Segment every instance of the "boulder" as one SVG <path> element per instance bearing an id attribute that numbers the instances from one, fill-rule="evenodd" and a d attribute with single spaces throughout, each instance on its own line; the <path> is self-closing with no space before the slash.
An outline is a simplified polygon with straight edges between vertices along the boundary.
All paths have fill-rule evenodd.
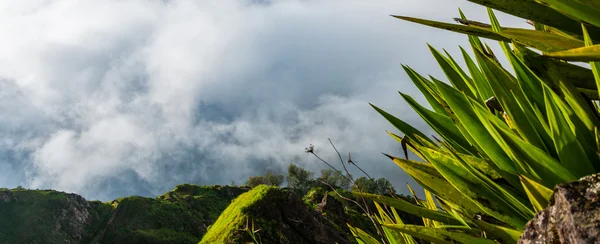
<path id="1" fill-rule="evenodd" d="M 578 181 L 557 185 L 555 188 L 548 207 L 535 215 L 533 219 L 526 224 L 524 232 L 519 241 L 520 244 L 555 243 L 600 243 L 600 174 L 596 174 L 584 177 Z"/>

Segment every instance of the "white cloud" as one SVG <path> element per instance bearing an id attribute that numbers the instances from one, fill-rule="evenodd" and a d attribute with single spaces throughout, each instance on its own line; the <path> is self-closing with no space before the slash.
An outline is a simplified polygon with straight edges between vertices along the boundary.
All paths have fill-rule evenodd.
<path id="1" fill-rule="evenodd" d="M 486 20 L 485 9 L 462 1 L 396 1 L 328 0 L 251 2 L 247 1 L 168 1 L 148 0 L 56 1 L 0 1 L 0 32 L 4 33 L 0 50 L 0 112 L 0 130 L 3 140 L 0 144 L 0 183 L 8 187 L 19 185 L 36 188 L 52 188 L 79 193 L 91 198 L 109 199 L 126 194 L 158 194 L 180 183 L 226 184 L 234 180 L 241 184 L 249 174 L 258 174 L 266 168 L 280 169 L 293 160 L 315 170 L 321 167 L 316 160 L 303 152 L 303 148 L 312 142 L 327 160 L 335 160 L 335 155 L 328 145 L 327 138 L 332 138 L 340 150 L 353 152 L 355 159 L 376 175 L 389 177 L 396 183 L 403 183 L 407 176 L 378 153 L 383 152 L 398 153 L 398 146 L 383 131 L 392 128 L 368 106 L 372 102 L 427 130 L 397 94 L 396 89 L 413 95 L 415 90 L 401 70 L 399 63 L 408 64 L 425 73 L 443 76 L 428 53 L 425 41 L 458 54 L 457 44 L 467 44 L 464 36 L 400 21 L 387 15 L 392 14 L 409 15 L 447 21 L 458 14 L 448 7 L 462 6 L 473 19 Z M 520 25 L 519 20 L 502 18 L 503 23 Z"/>

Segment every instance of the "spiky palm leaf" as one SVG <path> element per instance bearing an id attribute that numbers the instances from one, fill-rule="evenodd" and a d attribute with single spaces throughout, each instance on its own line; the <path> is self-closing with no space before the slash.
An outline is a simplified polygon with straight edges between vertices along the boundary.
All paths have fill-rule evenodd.
<path id="1" fill-rule="evenodd" d="M 404 225 L 401 220 L 390 218 L 385 211 L 379 211 L 379 221 L 386 230 L 385 234 L 390 243 L 405 243 L 409 236 L 438 243 L 513 243 L 517 241 L 525 223 L 546 206 L 555 185 L 600 171 L 599 144 L 597 128 L 600 123 L 597 102 L 592 100 L 600 97 L 597 87 L 600 87 L 600 61 L 600 38 L 600 4 L 591 0 L 504 0 L 498 1 L 468 0 L 489 7 L 490 25 L 467 19 L 461 11 L 458 25 L 402 16 L 393 17 L 413 22 L 469 35 L 469 41 L 475 55 L 473 60 L 461 47 L 467 70 L 463 69 L 449 54 L 430 47 L 433 56 L 444 72 L 451 86 L 433 77 L 426 78 L 407 66 L 403 66 L 409 77 L 425 97 L 433 111 L 421 105 L 408 95 L 399 93 L 408 103 L 441 138 L 437 143 L 409 124 L 373 105 L 377 111 L 403 133 L 404 137 L 389 133 L 426 162 L 420 162 L 387 155 L 426 190 L 427 199 L 413 204 L 405 201 L 369 194 L 354 193 L 377 202 L 424 218 L 425 226 Z M 529 20 L 534 24 L 534 29 L 502 28 L 491 8 Z M 501 66 L 492 50 L 481 41 L 480 37 L 499 41 L 502 48 L 514 72 L 510 72 Z M 564 61 L 589 61 L 591 69 L 571 64 Z M 364 232 L 352 230 L 358 236 L 365 236 Z M 374 237 L 364 243 L 374 243 Z M 539 49 L 540 54 L 527 48 Z"/>

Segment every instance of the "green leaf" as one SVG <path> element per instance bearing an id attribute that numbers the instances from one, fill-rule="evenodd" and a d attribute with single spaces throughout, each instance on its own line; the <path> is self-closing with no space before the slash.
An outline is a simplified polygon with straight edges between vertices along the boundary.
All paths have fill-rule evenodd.
<path id="1" fill-rule="evenodd" d="M 518 86 L 515 78 L 509 73 L 488 57 L 484 55 L 480 50 L 474 53 L 485 75 L 497 98 L 505 112 L 509 115 L 509 118 L 513 118 L 512 123 L 524 140 L 546 151 L 549 151 L 539 133 L 546 133 L 541 129 L 543 128 L 536 117 L 534 112 L 530 110 L 531 106 Z"/>
<path id="2" fill-rule="evenodd" d="M 521 90 L 522 94 L 527 94 L 524 99 L 528 102 L 525 104 L 521 104 L 521 107 L 527 106 L 531 121 L 542 141 L 547 152 L 553 157 L 557 156 L 554 141 L 552 140 L 550 128 L 547 124 L 547 119 L 546 106 L 544 102 L 544 95 L 542 85 L 545 83 L 512 52 L 508 52 L 508 56 L 517 76 L 518 85 Z M 536 116 L 531 116 L 531 113 Z"/>
<path id="3" fill-rule="evenodd" d="M 576 87 L 596 90 L 597 88 L 593 74 L 591 70 L 583 67 L 540 55 L 528 49 L 518 45 L 515 45 L 515 53 L 523 62 L 523 63 L 537 75 L 547 84 L 552 85 L 550 82 L 546 82 L 545 77 L 542 76 L 547 73 L 545 70 L 551 68 L 557 71 L 555 74 L 560 76 L 562 80 L 572 83 Z"/>
<path id="4" fill-rule="evenodd" d="M 478 36 L 472 35 L 468 35 L 469 41 L 473 49 L 483 49 L 484 47 L 481 41 Z M 467 18 L 464 14 L 460 8 L 459 9 L 459 13 L 461 17 L 461 20 L 467 20 Z"/>
<path id="5" fill-rule="evenodd" d="M 587 23 L 595 26 L 600 28 L 600 10 L 594 7 L 594 5 L 584 3 L 588 1 L 561 0 L 535 0 L 554 9 L 555 10 L 583 23 Z"/>
<path id="6" fill-rule="evenodd" d="M 586 155 L 587 154 L 582 146 L 573 133 L 567 121 L 569 118 L 564 116 L 559 106 L 566 107 L 558 96 L 546 86 L 543 88 L 550 129 L 559 158 L 562 164 L 570 169 L 579 176 L 584 176 L 595 172 L 594 168 Z"/>
<path id="7" fill-rule="evenodd" d="M 591 69 L 595 80 L 596 82 L 596 87 L 600 87 L 600 62 L 590 62 Z M 582 28 L 584 36 L 584 42 L 587 48 L 588 47 L 595 45 L 594 44 L 590 37 L 585 25 L 582 24 Z M 600 93 L 600 90 L 597 91 Z M 599 93 L 599 97 L 600 99 L 600 95 Z"/>
<path id="8" fill-rule="evenodd" d="M 362 230 L 356 227 L 355 227 L 348 224 L 347 225 L 349 229 L 353 235 L 357 240 L 360 244 L 380 244 L 380 242 L 376 239 L 370 236 L 369 234 Z"/>
<path id="9" fill-rule="evenodd" d="M 508 224 L 517 228 L 523 227 L 529 218 L 533 217 L 533 212 L 524 203 L 526 201 L 515 196 L 504 190 L 480 172 L 468 166 L 468 164 L 463 164 L 458 160 L 434 150 L 423 148 L 418 148 L 419 152 L 423 155 L 426 160 L 432 164 L 445 179 L 464 195 L 470 199 L 482 209 L 486 213 Z"/>
<path id="10" fill-rule="evenodd" d="M 405 122 L 397 118 L 372 104 L 369 104 L 378 112 L 395 127 L 402 132 L 407 136 L 413 140 L 413 141 L 418 142 L 418 139 L 413 135 L 418 135 L 425 139 L 432 144 L 435 143 L 428 138 L 421 132 L 417 129 Z"/>
<path id="11" fill-rule="evenodd" d="M 600 44 L 589 46 L 584 47 L 571 49 L 563 51 L 549 53 L 545 54 L 545 56 L 564 60 L 569 61 L 600 61 Z"/>
<path id="12" fill-rule="evenodd" d="M 411 244 L 417 244 L 417 243 L 412 236 L 406 234 L 402 234 L 403 240 L 404 242 L 402 243 Z M 400 217 L 395 208 L 391 207 L 391 210 L 396 222 L 396 224 L 404 224 Z"/>
<path id="13" fill-rule="evenodd" d="M 575 180 L 578 178 L 569 169 L 564 167 L 555 159 L 540 149 L 524 141 L 510 131 L 493 124 L 510 149 L 515 160 L 522 161 L 524 165 L 528 166 L 525 173 L 530 176 L 540 176 L 535 178 L 541 179 L 544 183 L 545 186 L 552 187 L 557 184 Z"/>
<path id="14" fill-rule="evenodd" d="M 475 98 L 474 91 L 468 84 L 471 81 L 467 77 L 463 77 L 454 67 L 451 60 L 443 56 L 441 53 L 431 46 L 428 45 L 429 48 L 434 57 L 446 75 L 448 79 L 455 88 L 461 91 L 470 96 Z"/>
<path id="15" fill-rule="evenodd" d="M 438 210 L 437 206 L 435 202 L 431 193 L 425 189 L 424 191 L 426 199 L 425 204 L 426 202 L 426 207 L 431 210 L 436 211 Z M 423 221 L 425 222 L 425 226 L 436 227 L 442 226 L 444 224 L 440 223 L 442 222 L 431 220 L 427 221 Z M 458 220 L 457 221 L 462 224 L 463 223 Z M 450 216 L 454 217 L 453 215 Z"/>
<path id="16" fill-rule="evenodd" d="M 581 34 L 580 22 L 567 16 L 564 14 L 550 7 L 531 0 L 496 0 L 492 1 L 488 0 L 469 0 L 469 1 L 489 7 L 524 19 L 550 26 L 573 33 Z M 600 28 L 590 27 L 590 33 L 593 39 L 600 40 Z"/>
<path id="17" fill-rule="evenodd" d="M 416 203 L 416 205 L 423 206 L 424 206 L 420 201 L 418 197 L 413 189 L 410 184 L 407 183 L 407 188 L 408 186 L 409 191 L 413 197 Z"/>
<path id="18" fill-rule="evenodd" d="M 473 110 L 481 119 L 487 129 L 502 146 L 505 151 L 519 167 L 518 167 L 520 174 L 525 174 L 529 177 L 543 182 L 545 186 L 552 187 L 559 183 L 570 181 L 577 179 L 575 175 L 557 161 L 557 160 L 540 149 L 524 141 L 516 135 L 509 129 L 507 125 L 491 114 L 484 108 L 473 101 L 472 106 Z"/>
<path id="19" fill-rule="evenodd" d="M 461 233 L 433 227 L 426 227 L 414 225 L 395 224 L 395 225 L 386 224 L 384 227 L 414 236 L 414 237 L 429 241 L 436 243 L 441 243 L 452 244 L 455 242 L 461 243 L 480 244 L 495 244 L 495 241 L 479 237 L 476 237 L 469 234 Z"/>
<path id="20" fill-rule="evenodd" d="M 383 227 L 383 231 L 386 238 L 389 242 L 391 244 L 396 244 L 405 243 L 406 237 L 409 237 L 405 234 L 391 231 Z M 376 202 L 374 202 L 375 205 L 379 214 L 379 216 L 377 219 L 380 224 L 403 224 L 403 223 L 400 219 L 400 222 L 396 223 L 382 207 Z"/>
<path id="21" fill-rule="evenodd" d="M 537 212 L 541 211 L 548 206 L 549 201 L 553 193 L 552 190 L 530 179 L 525 176 L 520 176 L 521 181 L 529 199 L 533 206 L 535 211 Z"/>
<path id="22" fill-rule="evenodd" d="M 455 89 L 441 82 L 434 82 L 441 95 L 455 114 L 459 122 L 464 125 L 465 129 L 488 157 L 495 163 L 498 168 L 516 175 L 517 173 L 516 167 L 512 161 L 483 125 L 476 114 L 471 108 L 471 106 L 466 97 Z M 512 185 L 518 183 L 518 179 L 513 179 Z M 511 181 L 508 177 L 507 180 Z"/>
<path id="23" fill-rule="evenodd" d="M 473 82 L 481 101 L 483 102 L 488 99 L 494 96 L 493 91 L 486 80 L 486 79 L 477 66 L 465 50 L 461 47 L 460 47 L 463 57 L 466 63 L 468 69 L 472 77 Z"/>
<path id="24" fill-rule="evenodd" d="M 418 206 L 407 201 L 401 198 L 393 198 L 375 194 L 360 192 L 353 191 L 352 194 L 356 196 L 365 198 L 384 205 L 392 207 L 399 210 L 419 217 L 426 218 L 445 223 L 452 224 L 461 224 L 454 217 L 450 215 L 440 211 L 434 210 L 424 207 Z"/>
<path id="25" fill-rule="evenodd" d="M 409 67 L 403 65 L 404 70 L 415 85 L 421 92 L 431 106 L 437 113 L 444 114 L 447 112 L 443 107 L 438 100 L 439 95 L 437 93 L 432 87 L 434 87 L 432 83 Z"/>
<path id="26" fill-rule="evenodd" d="M 472 78 L 468 76 L 464 70 L 461 67 L 452 57 L 445 49 L 444 51 L 446 59 L 447 60 L 448 60 L 450 64 L 457 74 L 464 80 L 466 84 L 474 95 L 475 98 L 480 98 L 481 100 L 480 94 L 479 94 L 477 89 L 474 85 Z"/>
<path id="27" fill-rule="evenodd" d="M 447 200 L 457 207 L 470 210 L 468 211 L 477 212 L 482 210 L 472 201 L 466 197 L 455 188 L 430 164 L 423 163 L 410 160 L 406 160 L 386 155 L 389 157 L 418 183 L 424 188 L 433 193 L 438 197 Z"/>
<path id="28" fill-rule="evenodd" d="M 457 153 L 464 161 L 474 168 L 480 171 L 486 175 L 488 177 L 493 180 L 498 180 L 502 178 L 502 175 L 497 172 L 497 168 L 493 163 L 488 160 L 474 156 Z"/>
<path id="29" fill-rule="evenodd" d="M 582 94 L 580 89 L 577 89 L 572 82 L 568 80 L 570 78 L 560 73 L 559 67 L 555 61 L 549 62 L 550 59 L 538 58 L 539 55 L 527 49 L 518 49 L 520 54 L 523 56 L 526 63 L 544 82 L 547 85 L 561 97 L 569 106 L 562 106 L 568 110 L 569 117 L 571 122 L 570 124 L 574 133 L 584 148 L 591 148 L 595 141 L 592 133 L 594 129 L 600 122 L 598 119 L 598 113 Z M 600 162 L 593 160 L 595 164 L 600 164 Z M 588 157 L 591 161 L 592 158 L 589 154 Z M 600 171 L 600 166 L 595 168 Z M 568 109 L 565 107 L 571 107 Z"/>
<path id="30" fill-rule="evenodd" d="M 546 32 L 526 29 L 510 28 L 503 28 L 503 33 L 496 33 L 490 28 L 453 24 L 403 16 L 392 16 L 400 19 L 433 27 L 452 31 L 469 35 L 473 35 L 494 40 L 510 42 L 517 42 L 527 46 L 535 48 L 545 52 L 554 52 L 577 48 L 584 46 L 582 41 Z"/>
<path id="31" fill-rule="evenodd" d="M 476 155 L 477 153 L 467 140 L 463 136 L 450 117 L 428 110 L 423 107 L 411 97 L 405 94 L 401 93 L 400 94 L 407 102 L 430 126 L 433 129 L 456 149 L 461 152 Z"/>
<path id="32" fill-rule="evenodd" d="M 495 239 L 501 243 L 517 243 L 520 238 L 522 231 L 502 226 L 496 225 L 480 220 L 474 219 L 473 221 L 481 230 L 485 231 L 487 237 L 490 238 L 490 237 Z"/>

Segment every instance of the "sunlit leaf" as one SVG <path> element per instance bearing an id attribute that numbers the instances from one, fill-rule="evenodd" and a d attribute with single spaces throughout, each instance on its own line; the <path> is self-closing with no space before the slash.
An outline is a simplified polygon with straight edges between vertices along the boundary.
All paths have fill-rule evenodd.
<path id="1" fill-rule="evenodd" d="M 495 241 L 479 237 L 476 237 L 469 234 L 459 232 L 451 231 L 433 227 L 427 227 L 412 225 L 407 225 L 397 224 L 395 225 L 384 225 L 384 227 L 404 233 L 408 234 L 415 237 L 436 243 L 443 243 L 452 244 L 455 242 L 463 243 L 480 244 L 496 244 Z"/>
<path id="2" fill-rule="evenodd" d="M 541 211 L 548 206 L 549 201 L 552 195 L 552 190 L 530 179 L 525 176 L 520 176 L 521 181 L 529 199 L 533 206 L 535 211 L 537 212 Z"/>

